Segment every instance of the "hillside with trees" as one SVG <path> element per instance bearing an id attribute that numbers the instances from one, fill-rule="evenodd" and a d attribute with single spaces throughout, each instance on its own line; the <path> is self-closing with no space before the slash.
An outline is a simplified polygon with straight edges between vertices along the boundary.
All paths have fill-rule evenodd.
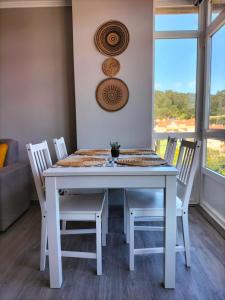
<path id="1" fill-rule="evenodd" d="M 177 92 L 170 90 L 163 91 L 155 90 L 155 119 L 159 121 L 162 120 L 189 120 L 195 118 L 195 94 L 191 93 L 183 93 Z M 215 95 L 211 95 L 210 112 L 210 118 L 209 122 L 211 127 L 212 126 L 225 129 L 225 90 L 221 90 L 223 91 L 218 91 Z M 211 147 L 208 147 L 207 154 L 207 161 L 206 163 L 209 168 L 225 176 L 225 143 L 222 141 L 223 148 L 219 149 L 215 149 Z M 163 152 L 166 146 L 166 140 L 157 142 L 160 155 L 163 156 Z"/>
<path id="2" fill-rule="evenodd" d="M 195 117 L 195 94 L 191 93 L 186 93 L 176 92 L 171 90 L 163 91 L 155 90 L 155 115 L 157 119 L 174 119 L 181 120 L 186 119 L 191 119 Z M 211 114 L 210 120 L 210 124 L 221 124 L 225 126 L 225 90 L 221 90 L 223 91 L 218 91 L 216 95 L 211 95 L 210 116 Z"/>
<path id="3" fill-rule="evenodd" d="M 155 93 L 155 115 L 157 119 L 190 119 L 195 117 L 195 95 L 190 93 L 183 93 L 177 92 L 170 90 L 164 91 L 160 91 L 156 90 Z"/>

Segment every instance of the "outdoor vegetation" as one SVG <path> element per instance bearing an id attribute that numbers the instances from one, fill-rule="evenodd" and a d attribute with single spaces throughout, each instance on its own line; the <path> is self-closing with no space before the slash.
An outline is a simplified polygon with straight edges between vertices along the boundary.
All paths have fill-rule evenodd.
<path id="1" fill-rule="evenodd" d="M 158 124 L 163 120 L 190 120 L 195 118 L 195 94 L 191 93 L 182 93 L 169 90 L 163 91 L 155 90 L 155 119 Z M 225 176 L 225 142 L 214 142 L 211 139 L 209 144 L 207 144 L 206 166 L 214 171 L 219 173 Z M 223 91 L 218 91 L 215 95 L 211 95 L 209 128 L 210 127 L 217 129 L 225 129 L 225 90 L 221 90 Z M 160 140 L 156 142 L 157 151 L 162 157 L 164 156 L 167 140 Z M 179 149 L 179 145 L 178 144 L 175 156 L 174 165 L 177 159 Z M 165 127 L 165 132 L 167 131 Z"/>
<path id="2" fill-rule="evenodd" d="M 210 126 L 217 124 L 222 126 L 225 130 L 225 90 L 221 90 L 223 91 L 218 91 L 216 95 L 211 95 L 210 115 L 210 121 L 209 119 Z"/>
<path id="3" fill-rule="evenodd" d="M 191 119 L 195 117 L 195 94 L 189 93 L 182 93 L 169 90 L 165 91 L 160 91 L 156 90 L 155 93 L 155 113 L 156 119 L 176 119 L 174 120 L 181 119 Z"/>
<path id="4" fill-rule="evenodd" d="M 195 94 L 191 93 L 184 93 L 172 91 L 171 90 L 163 91 L 155 90 L 155 111 L 156 119 L 165 119 L 186 120 L 195 118 Z M 222 125 L 225 129 L 225 90 L 221 90 L 223 91 L 218 91 L 215 95 L 211 95 L 210 114 L 210 125 Z"/>
<path id="5" fill-rule="evenodd" d="M 207 147 L 206 164 L 207 168 L 211 169 L 216 172 L 220 174 L 225 176 L 225 142 L 221 141 L 217 141 L 217 146 L 215 147 L 214 148 L 215 143 L 216 142 L 212 140 L 208 140 L 207 143 Z"/>

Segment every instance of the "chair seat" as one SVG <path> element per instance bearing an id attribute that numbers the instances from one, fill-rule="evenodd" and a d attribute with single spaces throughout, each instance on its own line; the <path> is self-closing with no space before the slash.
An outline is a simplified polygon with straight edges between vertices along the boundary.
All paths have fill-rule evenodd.
<path id="1" fill-rule="evenodd" d="M 162 189 L 158 190 L 159 189 L 134 189 L 132 190 L 130 189 L 126 191 L 126 193 L 127 205 L 130 210 L 135 211 L 139 211 L 152 212 L 157 210 L 158 214 L 158 216 L 164 216 L 164 194 Z M 180 198 L 176 196 L 176 205 L 177 215 L 181 215 L 182 213 L 182 202 Z"/>
<path id="2" fill-rule="evenodd" d="M 96 214 L 102 212 L 104 201 L 104 196 L 103 192 L 102 194 L 98 193 L 100 194 L 88 194 L 70 195 L 60 196 L 60 213 L 61 215 L 66 214 L 83 214 L 88 213 L 86 214 L 92 213 Z"/>

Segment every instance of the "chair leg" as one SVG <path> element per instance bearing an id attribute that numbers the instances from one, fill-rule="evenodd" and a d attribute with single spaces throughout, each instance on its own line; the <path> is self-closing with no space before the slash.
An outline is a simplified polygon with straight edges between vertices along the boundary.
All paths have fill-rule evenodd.
<path id="1" fill-rule="evenodd" d="M 129 244 L 130 236 L 130 215 L 128 207 L 126 207 L 126 243 Z"/>
<path id="2" fill-rule="evenodd" d="M 44 271 L 45 269 L 46 263 L 46 259 L 47 241 L 47 223 L 46 216 L 42 216 L 41 233 L 41 238 L 40 255 L 40 271 Z"/>
<path id="3" fill-rule="evenodd" d="M 177 225 L 176 229 L 177 227 L 176 236 L 176 246 L 179 246 L 180 244 L 180 238 L 179 229 L 179 225 L 180 217 L 177 217 Z"/>
<path id="4" fill-rule="evenodd" d="M 106 237 L 107 225 L 108 221 L 107 214 L 107 202 L 104 203 L 104 204 L 102 216 L 102 246 L 106 246 Z"/>
<path id="5" fill-rule="evenodd" d="M 62 222 L 62 230 L 66 230 L 66 221 L 64 219 Z"/>
<path id="6" fill-rule="evenodd" d="M 101 234 L 101 215 L 97 214 L 96 217 L 96 248 L 97 266 L 97 275 L 102 275 L 102 251 Z"/>
<path id="7" fill-rule="evenodd" d="M 133 271 L 134 269 L 134 217 L 133 212 L 130 212 L 129 215 L 129 263 L 130 271 Z"/>
<path id="8" fill-rule="evenodd" d="M 109 212 L 109 200 L 108 202 L 109 195 L 109 191 L 110 190 L 106 189 L 105 194 L 106 195 L 105 198 L 106 214 L 106 221 L 107 219 L 106 226 L 106 234 L 108 234 L 108 226 Z"/>
<path id="9" fill-rule="evenodd" d="M 124 204 L 124 233 L 126 236 L 127 232 L 127 214 L 126 199 L 126 195 L 125 190 L 124 188 L 123 194 L 123 198 L 124 202 L 123 200 Z"/>
<path id="10" fill-rule="evenodd" d="M 186 213 L 182 215 L 183 234 L 184 242 L 185 251 L 186 265 L 188 267 L 190 267 L 190 245 L 189 230 L 188 215 L 187 211 Z"/>

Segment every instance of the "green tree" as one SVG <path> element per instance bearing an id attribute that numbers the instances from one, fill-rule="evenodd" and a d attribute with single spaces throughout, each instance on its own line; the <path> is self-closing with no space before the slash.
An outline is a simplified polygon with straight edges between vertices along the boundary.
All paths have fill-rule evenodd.
<path id="1" fill-rule="evenodd" d="M 159 90 L 155 91 L 155 110 L 156 118 L 159 119 L 189 119 L 194 118 L 195 112 L 195 95 L 190 93 L 183 93 L 175 92 L 170 90 L 164 91 L 157 91 Z"/>

